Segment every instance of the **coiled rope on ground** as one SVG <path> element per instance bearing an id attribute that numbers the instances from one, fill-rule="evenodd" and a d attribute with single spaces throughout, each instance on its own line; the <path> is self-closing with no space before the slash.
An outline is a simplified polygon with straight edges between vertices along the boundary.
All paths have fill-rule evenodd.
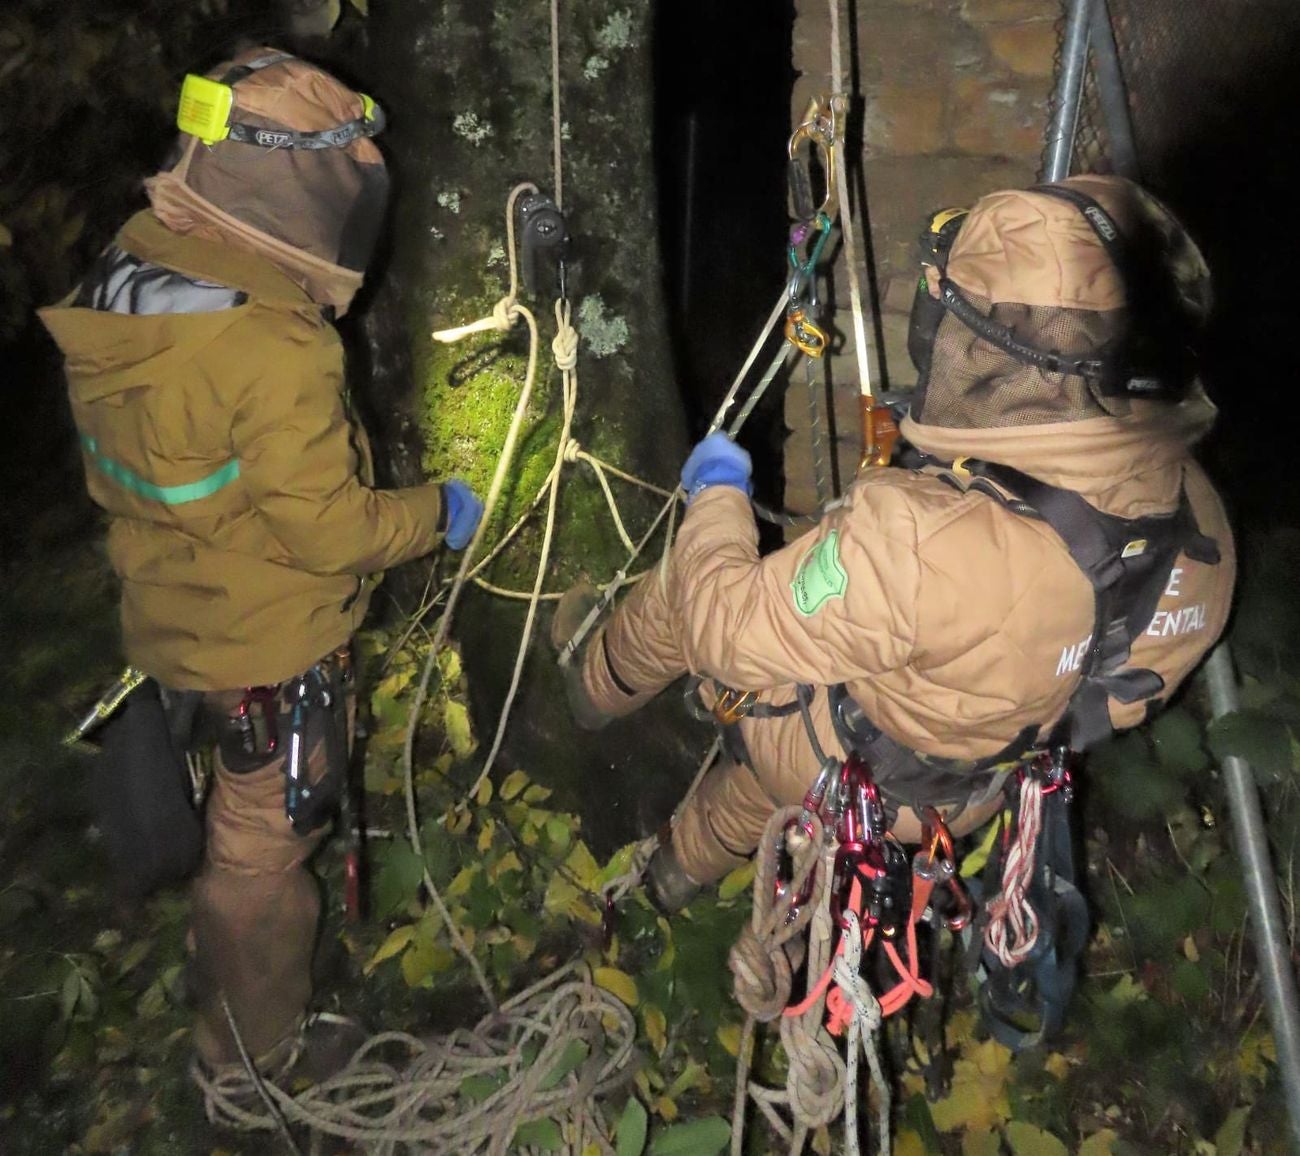
<path id="1" fill-rule="evenodd" d="M 585 966 L 573 965 L 559 970 L 485 1015 L 473 1028 L 426 1040 L 401 1031 L 373 1035 L 336 1076 L 293 1095 L 264 1080 L 259 1090 L 248 1072 L 236 1069 L 212 1078 L 196 1064 L 191 1073 L 202 1091 L 209 1120 L 242 1130 L 272 1131 L 290 1124 L 360 1144 L 378 1156 L 412 1153 L 499 1156 L 507 1151 L 520 1125 L 548 1118 L 559 1124 L 568 1151 L 579 1153 L 591 1145 L 612 1156 L 611 1127 L 597 1100 L 627 1084 L 634 1074 L 635 1019 L 626 1005 L 594 983 Z M 476 1100 L 472 1090 L 491 1092 Z"/>

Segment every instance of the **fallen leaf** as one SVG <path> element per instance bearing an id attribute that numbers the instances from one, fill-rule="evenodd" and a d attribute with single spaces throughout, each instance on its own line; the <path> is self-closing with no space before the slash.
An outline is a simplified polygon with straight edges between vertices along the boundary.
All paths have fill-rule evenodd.
<path id="1" fill-rule="evenodd" d="M 416 926 L 412 924 L 407 924 L 394 929 L 376 951 L 363 968 L 364 973 L 368 975 L 381 963 L 396 955 L 409 945 L 416 933 Z"/>
<path id="2" fill-rule="evenodd" d="M 594 982 L 600 987 L 610 992 L 630 1008 L 635 1008 L 639 1002 L 639 997 L 636 983 L 632 976 L 621 970 L 610 967 L 596 967 L 593 973 Z"/>
<path id="3" fill-rule="evenodd" d="M 500 795 L 503 800 L 510 800 L 516 797 L 529 784 L 529 776 L 521 770 L 515 770 L 508 775 L 502 784 L 500 790 Z"/>
<path id="4" fill-rule="evenodd" d="M 1067 1147 L 1060 1139 L 1045 1130 L 1023 1121 L 1010 1121 L 1006 1127 L 1006 1138 L 1014 1156 L 1070 1156 Z"/>

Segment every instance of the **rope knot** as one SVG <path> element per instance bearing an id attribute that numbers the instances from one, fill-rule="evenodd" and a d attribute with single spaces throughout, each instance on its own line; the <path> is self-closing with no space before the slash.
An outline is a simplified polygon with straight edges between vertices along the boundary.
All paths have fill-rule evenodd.
<path id="1" fill-rule="evenodd" d="M 563 372 L 568 372 L 576 368 L 579 343 L 578 333 L 571 323 L 571 307 L 567 298 L 556 299 L 554 310 L 557 328 L 557 333 L 552 343 L 552 350 L 557 366 Z"/>
<path id="2" fill-rule="evenodd" d="M 492 317 L 496 327 L 502 331 L 509 331 L 518 315 L 518 309 L 514 296 L 507 296 L 500 299 L 493 307 Z"/>
<path id="3" fill-rule="evenodd" d="M 761 942 L 751 926 L 745 925 L 728 955 L 728 965 L 733 974 L 736 999 L 745 1011 L 761 1022 L 768 1022 L 779 1017 L 788 1003 L 792 985 L 792 976 L 788 957 L 782 949 L 775 950 Z"/>
<path id="4" fill-rule="evenodd" d="M 577 462 L 582 451 L 582 447 L 576 439 L 570 438 L 565 447 L 563 453 L 563 460 L 567 463 L 571 464 Z"/>

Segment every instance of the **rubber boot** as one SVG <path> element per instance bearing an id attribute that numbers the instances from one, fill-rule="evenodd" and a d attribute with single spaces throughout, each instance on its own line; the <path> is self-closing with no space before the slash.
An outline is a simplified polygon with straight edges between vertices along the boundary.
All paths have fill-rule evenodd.
<path id="1" fill-rule="evenodd" d="M 560 667 L 565 694 L 572 718 L 579 728 L 588 731 L 597 731 L 608 725 L 616 716 L 606 714 L 591 701 L 583 684 L 582 673 L 586 644 L 585 639 L 566 665 Z M 557 653 L 561 652 L 599 600 L 599 593 L 589 582 L 583 581 L 566 591 L 557 605 L 550 627 L 551 643 Z"/>
<path id="2" fill-rule="evenodd" d="M 644 881 L 647 898 L 660 914 L 671 916 L 681 911 L 700 893 L 701 886 L 690 879 L 680 864 L 670 842 L 661 842 L 660 846 L 655 850 L 647 866 Z"/>

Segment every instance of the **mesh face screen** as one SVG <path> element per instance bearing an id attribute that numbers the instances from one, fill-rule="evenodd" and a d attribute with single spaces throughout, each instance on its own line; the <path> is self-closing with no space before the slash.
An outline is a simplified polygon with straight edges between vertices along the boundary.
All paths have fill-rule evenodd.
<path id="1" fill-rule="evenodd" d="M 925 424 L 950 428 L 986 428 L 1024 426 L 1083 420 L 1105 414 L 1083 378 L 1077 375 L 1051 374 L 1021 362 L 976 335 L 949 313 L 939 324 L 931 369 L 918 419 Z M 1100 312 L 999 303 L 990 310 L 988 299 L 969 294 L 972 303 L 999 324 L 1012 328 L 1018 339 L 1041 348 L 1069 354 L 1092 354 L 1116 337 L 1123 319 L 1123 311 Z"/>

